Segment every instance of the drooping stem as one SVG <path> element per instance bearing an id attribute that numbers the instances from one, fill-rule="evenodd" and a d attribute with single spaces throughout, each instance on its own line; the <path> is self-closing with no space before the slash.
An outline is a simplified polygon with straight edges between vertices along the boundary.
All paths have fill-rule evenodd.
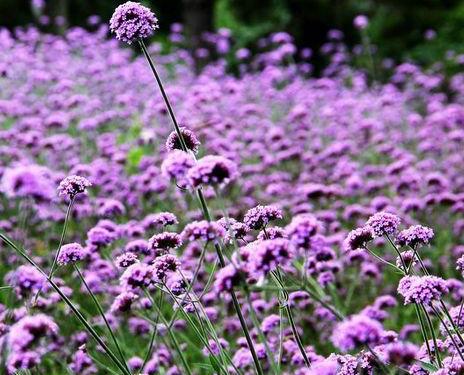
<path id="1" fill-rule="evenodd" d="M 130 372 L 125 359 L 124 355 L 116 337 L 114 333 L 98 300 L 87 283 L 78 266 L 74 263 L 74 268 L 86 289 L 90 295 L 95 305 L 105 324 L 109 332 L 115 346 L 119 354 L 121 361 L 125 366 L 128 372 Z"/>
<path id="2" fill-rule="evenodd" d="M 30 264 L 40 272 L 51 286 L 58 294 L 76 316 L 77 318 L 87 330 L 94 339 L 102 348 L 107 355 L 123 374 L 128 375 L 132 375 L 120 361 L 117 357 L 105 343 L 79 310 L 52 279 L 48 277 L 44 270 L 34 262 L 30 256 L 14 244 L 8 237 L 1 233 L 0 234 L 0 238 L 20 255 Z"/>

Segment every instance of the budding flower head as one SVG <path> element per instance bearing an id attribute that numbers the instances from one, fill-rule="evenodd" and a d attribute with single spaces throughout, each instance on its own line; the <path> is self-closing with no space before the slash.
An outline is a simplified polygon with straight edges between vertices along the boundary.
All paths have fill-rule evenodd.
<path id="1" fill-rule="evenodd" d="M 345 251 L 352 251 L 364 248 L 367 244 L 369 242 L 374 239 L 374 235 L 372 230 L 369 226 L 365 226 L 351 231 L 346 238 L 344 242 L 344 247 Z"/>
<path id="2" fill-rule="evenodd" d="M 151 36 L 158 27 L 158 20 L 153 12 L 148 8 L 136 2 L 128 1 L 115 9 L 110 21 L 110 28 L 112 32 L 116 34 L 117 39 L 130 44 L 135 41 L 147 38 L 147 37 Z"/>
<path id="3" fill-rule="evenodd" d="M 60 195 L 67 195 L 70 199 L 74 198 L 77 194 L 86 192 L 86 188 L 92 185 L 90 181 L 84 177 L 79 176 L 75 175 L 71 175 L 62 180 L 59 185 L 58 190 Z"/>
<path id="4" fill-rule="evenodd" d="M 200 144 L 201 144 L 193 132 L 185 127 L 181 127 L 180 132 L 187 148 L 189 150 L 196 154 L 198 151 Z M 175 150 L 182 150 L 181 142 L 178 136 L 177 132 L 173 131 L 168 137 L 166 143 L 166 148 L 168 152 Z"/>
<path id="5" fill-rule="evenodd" d="M 62 246 L 60 250 L 59 254 L 57 258 L 57 263 L 61 266 L 74 263 L 81 260 L 85 257 L 86 253 L 84 249 L 80 244 L 76 243 L 70 243 Z"/>
<path id="6" fill-rule="evenodd" d="M 360 30 L 366 29 L 369 23 L 369 22 L 368 18 L 364 15 L 359 15 L 354 18 L 353 23 L 356 28 Z"/>

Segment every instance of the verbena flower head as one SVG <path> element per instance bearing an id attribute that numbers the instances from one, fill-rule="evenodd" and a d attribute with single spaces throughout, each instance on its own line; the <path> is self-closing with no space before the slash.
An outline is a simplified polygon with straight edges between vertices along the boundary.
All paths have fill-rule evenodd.
<path id="1" fill-rule="evenodd" d="M 279 266 L 286 266 L 293 257 L 293 254 L 291 250 L 289 240 L 281 238 L 274 239 L 262 241 L 256 244 L 251 255 L 251 260 L 252 264 L 251 267 L 252 271 L 258 275 L 262 274 L 266 274 L 270 271 L 275 269 Z"/>
<path id="2" fill-rule="evenodd" d="M 288 235 L 290 240 L 293 244 L 299 248 L 305 249 L 309 249 L 311 244 L 311 239 L 317 234 L 320 229 L 321 225 L 317 218 L 313 215 L 309 214 L 303 214 L 294 217 L 290 223 L 286 228 L 286 232 Z"/>
<path id="3" fill-rule="evenodd" d="M 193 187 L 197 187 L 203 184 L 213 186 L 224 185 L 234 180 L 238 177 L 238 172 L 236 164 L 230 160 L 221 156 L 209 155 L 200 159 L 187 173 L 188 180 Z"/>
<path id="4" fill-rule="evenodd" d="M 464 275 L 464 255 L 462 255 L 458 260 L 457 258 L 456 265 L 456 269 L 459 271 Z"/>
<path id="5" fill-rule="evenodd" d="M 161 256 L 157 257 L 153 263 L 153 268 L 158 279 L 159 280 L 164 280 L 169 272 L 176 272 L 180 267 L 180 263 L 177 257 L 171 254 L 166 254 Z"/>
<path id="6" fill-rule="evenodd" d="M 362 30 L 368 27 L 369 22 L 368 18 L 364 15 L 359 15 L 354 18 L 353 23 L 356 28 Z"/>
<path id="7" fill-rule="evenodd" d="M 259 230 L 263 228 L 270 222 L 278 219 L 282 219 L 282 211 L 278 208 L 274 206 L 263 206 L 259 205 L 249 210 L 248 210 L 244 217 L 244 224 L 250 229 Z"/>
<path id="8" fill-rule="evenodd" d="M 201 144 L 193 132 L 185 127 L 180 127 L 180 131 L 184 141 L 187 148 L 189 150 L 196 154 Z M 182 150 L 181 143 L 178 136 L 177 132 L 173 131 L 168 137 L 166 143 L 166 148 L 168 152 L 175 150 Z"/>
<path id="9" fill-rule="evenodd" d="M 124 272 L 121 277 L 121 283 L 124 288 L 129 291 L 139 288 L 144 288 L 150 286 L 156 282 L 155 272 L 153 267 L 144 263 L 135 263 L 128 267 Z"/>
<path id="10" fill-rule="evenodd" d="M 59 252 L 57 259 L 57 263 L 61 266 L 74 263 L 84 259 L 86 252 L 84 248 L 80 244 L 76 243 L 70 243 L 62 246 Z"/>
<path id="11" fill-rule="evenodd" d="M 122 254 L 116 258 L 116 265 L 121 268 L 126 268 L 134 264 L 139 262 L 137 255 L 131 252 L 127 252 L 123 254 Z"/>
<path id="12" fill-rule="evenodd" d="M 20 265 L 16 270 L 11 272 L 7 274 L 6 279 L 10 285 L 14 287 L 16 294 L 20 297 L 24 297 L 29 295 L 29 294 L 38 292 L 44 285 L 46 281 L 44 275 L 41 274 L 35 267 L 26 265 Z"/>
<path id="13" fill-rule="evenodd" d="M 164 227 L 172 225 L 178 224 L 178 220 L 176 216 L 172 213 L 168 212 L 161 212 L 151 215 L 147 216 L 144 220 L 144 222 L 147 221 L 146 225 L 153 225 L 159 227 Z"/>
<path id="14" fill-rule="evenodd" d="M 371 227 L 375 236 L 380 237 L 384 235 L 391 235 L 396 232 L 401 221 L 399 217 L 393 214 L 386 212 L 379 212 L 370 217 L 366 224 Z"/>
<path id="15" fill-rule="evenodd" d="M 30 349 L 35 345 L 39 345 L 41 339 L 57 337 L 58 331 L 58 327 L 51 317 L 44 314 L 38 314 L 31 316 L 26 316 L 12 326 L 9 333 L 9 345 L 12 350 L 17 351 L 24 351 Z"/>
<path id="16" fill-rule="evenodd" d="M 181 234 L 182 238 L 187 241 L 201 240 L 205 242 L 211 241 L 215 241 L 225 237 L 226 231 L 223 226 L 216 222 L 209 222 L 205 220 L 200 221 L 195 221 L 187 224 Z"/>
<path id="17" fill-rule="evenodd" d="M 415 248 L 418 246 L 428 245 L 433 237 L 434 233 L 432 229 L 421 225 L 414 225 L 404 230 L 399 233 L 396 239 L 397 243 L 401 246 L 409 246 Z"/>
<path id="18" fill-rule="evenodd" d="M 161 165 L 161 170 L 164 175 L 169 178 L 176 180 L 181 187 L 185 187 L 187 184 L 187 172 L 195 165 L 195 161 L 192 155 L 183 151 L 178 150 L 174 150 L 167 155 Z"/>
<path id="19" fill-rule="evenodd" d="M 434 301 L 440 299 L 444 293 L 449 292 L 444 279 L 434 276 L 405 276 L 400 280 L 398 288 L 398 293 L 404 297 L 404 304 L 416 303 L 428 305 Z"/>
<path id="20" fill-rule="evenodd" d="M 343 351 L 349 351 L 366 344 L 374 345 L 378 344 L 384 331 L 382 324 L 375 320 L 364 315 L 358 314 L 359 315 L 354 315 L 335 326 L 331 339 L 334 345 L 339 349 Z"/>
<path id="21" fill-rule="evenodd" d="M 358 228 L 354 230 L 350 231 L 348 235 L 344 241 L 344 251 L 354 251 L 359 249 L 363 249 L 368 243 L 374 239 L 374 234 L 372 228 L 368 226 L 363 226 L 365 227 Z"/>
<path id="22" fill-rule="evenodd" d="M 128 1 L 115 9 L 110 21 L 110 30 L 116 34 L 117 39 L 130 44 L 135 41 L 150 37 L 158 27 L 158 20 L 153 12 L 148 8 L 136 2 Z"/>
<path id="23" fill-rule="evenodd" d="M 70 199 L 74 198 L 78 194 L 86 192 L 86 189 L 92 185 L 90 181 L 84 177 L 79 176 L 75 175 L 71 175 L 62 180 L 59 185 L 58 190 L 60 195 L 67 195 Z"/>
<path id="24" fill-rule="evenodd" d="M 217 293 L 227 292 L 233 290 L 234 287 L 238 285 L 240 281 L 240 277 L 239 273 L 237 269 L 233 264 L 229 264 L 222 268 L 215 274 L 214 289 Z"/>
<path id="25" fill-rule="evenodd" d="M 403 342 L 393 342 L 388 344 L 383 348 L 383 352 L 386 362 L 398 366 L 407 366 L 413 363 L 416 359 L 418 355 L 419 349 L 417 346 L 411 343 Z"/>
<path id="26" fill-rule="evenodd" d="M 176 249 L 182 245 L 182 239 L 180 235 L 176 233 L 172 232 L 162 232 L 164 233 L 157 234 L 153 236 L 149 239 L 149 248 L 155 250 L 155 249 L 164 250 Z"/>
<path id="27" fill-rule="evenodd" d="M 134 301 L 138 300 L 138 296 L 132 292 L 128 291 L 127 292 L 123 292 L 117 296 L 116 297 L 111 306 L 110 311 L 114 313 L 124 313 L 130 311 L 132 305 Z"/>

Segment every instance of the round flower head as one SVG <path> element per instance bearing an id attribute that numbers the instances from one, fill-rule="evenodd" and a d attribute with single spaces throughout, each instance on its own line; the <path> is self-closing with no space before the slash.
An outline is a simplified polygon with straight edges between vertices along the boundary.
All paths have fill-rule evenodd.
<path id="1" fill-rule="evenodd" d="M 287 233 L 291 242 L 299 248 L 306 249 L 310 249 L 311 239 L 318 233 L 320 226 L 320 224 L 316 217 L 310 214 L 303 214 L 294 217 L 290 223 L 286 228 Z"/>
<path id="2" fill-rule="evenodd" d="M 277 266 L 288 264 L 293 255 L 291 252 L 288 239 L 278 238 L 277 239 L 267 240 L 258 243 L 251 256 L 252 265 L 251 269 L 258 274 L 266 274 L 270 271 L 276 269 Z"/>
<path id="3" fill-rule="evenodd" d="M 157 257 L 153 263 L 153 268 L 155 271 L 156 277 L 160 280 L 164 280 L 168 272 L 175 272 L 180 268 L 180 263 L 177 257 L 171 254 L 167 254 Z"/>
<path id="4" fill-rule="evenodd" d="M 239 273 L 237 269 L 232 263 L 218 270 L 215 276 L 214 287 L 216 293 L 221 293 L 227 291 L 231 291 L 234 286 L 238 285 L 240 281 L 240 277 Z"/>
<path id="5" fill-rule="evenodd" d="M 222 185 L 234 180 L 238 177 L 238 173 L 236 164 L 228 159 L 221 156 L 208 155 L 199 160 L 187 173 L 187 178 L 192 187 L 197 187 L 203 184 L 208 185 Z"/>
<path id="6" fill-rule="evenodd" d="M 397 241 L 398 245 L 403 246 L 409 246 L 414 248 L 418 246 L 424 245 L 428 245 L 433 237 L 435 232 L 430 228 L 419 225 L 414 225 L 400 232 L 397 237 Z"/>
<path id="7" fill-rule="evenodd" d="M 217 240 L 225 237 L 226 231 L 223 226 L 222 226 L 216 222 L 209 222 L 205 220 L 201 221 L 195 221 L 187 224 L 181 234 L 183 239 L 190 241 L 201 240 L 206 242 L 211 241 Z"/>
<path id="8" fill-rule="evenodd" d="M 129 291 L 134 289 L 147 287 L 151 285 L 156 281 L 153 267 L 144 263 L 134 263 L 125 270 L 121 277 L 121 283 L 124 288 Z"/>
<path id="9" fill-rule="evenodd" d="M 390 235 L 395 233 L 401 221 L 399 217 L 393 214 L 385 212 L 379 212 L 370 217 L 366 224 L 371 227 L 375 236 L 380 237 L 384 235 Z"/>
<path id="10" fill-rule="evenodd" d="M 263 206 L 259 205 L 247 211 L 244 217 L 244 223 L 249 229 L 259 230 L 266 226 L 269 222 L 278 219 L 282 219 L 282 211 L 278 208 L 274 206 Z"/>
<path id="11" fill-rule="evenodd" d="M 444 279 L 434 276 L 405 276 L 400 280 L 398 288 L 398 293 L 404 297 L 404 304 L 416 303 L 429 305 L 432 301 L 440 299 L 444 293 L 449 292 Z"/>
<path id="12" fill-rule="evenodd" d="M 121 268 L 126 268 L 138 262 L 139 262 L 137 255 L 131 252 L 126 252 L 116 258 L 116 264 Z"/>
<path id="13" fill-rule="evenodd" d="M 188 150 L 189 150 L 196 154 L 198 151 L 200 144 L 201 144 L 192 131 L 184 127 L 180 127 L 180 131 L 183 139 Z M 168 137 L 166 143 L 166 148 L 168 152 L 175 150 L 182 150 L 181 143 L 176 131 L 172 131 Z"/>
<path id="14" fill-rule="evenodd" d="M 367 17 L 364 15 L 359 15 L 354 18 L 353 23 L 356 28 L 361 30 L 365 29 L 368 25 L 369 21 Z"/>
<path id="15" fill-rule="evenodd" d="M 176 233 L 172 232 L 162 232 L 164 233 L 157 234 L 151 237 L 149 241 L 149 249 L 160 249 L 164 250 L 175 249 L 182 245 L 182 240 L 180 235 Z"/>
<path id="16" fill-rule="evenodd" d="M 456 269 L 459 271 L 464 275 L 464 255 L 457 259 L 456 264 Z"/>
<path id="17" fill-rule="evenodd" d="M 186 176 L 188 171 L 195 165 L 195 161 L 192 155 L 183 151 L 178 150 L 174 150 L 168 154 L 161 164 L 161 170 L 164 176 L 176 180 L 179 185 L 183 187 L 187 186 Z"/>
<path id="18" fill-rule="evenodd" d="M 110 21 L 110 30 L 116 34 L 117 39 L 130 44 L 135 41 L 147 38 L 147 37 L 151 36 L 158 27 L 158 21 L 153 12 L 148 8 L 136 2 L 128 1 L 115 9 Z"/>
<path id="19" fill-rule="evenodd" d="M 351 231 L 346 238 L 344 242 L 344 247 L 345 251 L 352 251 L 364 248 L 367 244 L 369 242 L 374 239 L 374 235 L 372 230 L 369 226 L 365 226 Z"/>
<path id="20" fill-rule="evenodd" d="M 404 342 L 393 342 L 388 344 L 384 348 L 384 352 L 385 360 L 389 363 L 398 366 L 407 366 L 413 363 L 417 356 L 419 350 L 417 346 L 413 344 Z"/>
<path id="21" fill-rule="evenodd" d="M 378 344 L 384 331 L 381 323 L 362 314 L 354 315 L 346 320 L 338 324 L 335 328 L 332 335 L 332 342 L 337 348 L 343 351 L 349 351 L 354 349 L 359 346 L 367 344 L 375 345 Z"/>
<path id="22" fill-rule="evenodd" d="M 133 302 L 138 299 L 137 295 L 129 291 L 130 292 L 123 292 L 117 296 L 116 297 L 112 304 L 109 310 L 113 313 L 122 313 L 130 311 Z"/>
<path id="23" fill-rule="evenodd" d="M 85 257 L 86 253 L 84 249 L 80 244 L 76 243 L 69 243 L 71 244 L 66 244 L 61 247 L 57 259 L 57 263 L 62 266 L 82 260 Z"/>
<path id="24" fill-rule="evenodd" d="M 144 226 L 148 228 L 152 226 L 159 227 L 164 227 L 172 225 L 178 224 L 178 220 L 176 216 L 172 213 L 168 212 L 160 212 L 162 213 L 151 214 L 153 215 L 148 215 L 144 220 Z"/>
<path id="25" fill-rule="evenodd" d="M 75 175 L 71 175 L 62 180 L 59 185 L 58 190 L 60 195 L 67 195 L 70 199 L 74 198 L 77 194 L 86 192 L 86 189 L 92 185 L 90 181 L 84 177 L 79 176 Z"/>

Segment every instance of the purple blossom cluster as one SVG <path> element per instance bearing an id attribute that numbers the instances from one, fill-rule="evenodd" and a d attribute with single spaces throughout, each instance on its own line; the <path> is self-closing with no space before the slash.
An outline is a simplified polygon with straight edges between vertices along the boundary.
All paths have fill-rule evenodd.
<path id="1" fill-rule="evenodd" d="M 172 25 L 170 53 L 165 53 L 158 42 L 146 46 L 163 80 L 181 127 L 175 132 L 162 96 L 154 89 L 150 70 L 141 57 L 107 39 L 108 28 L 92 18 L 93 33 L 74 27 L 61 36 L 46 35 L 31 27 L 12 32 L 0 30 L 0 107 L 0 193 L 2 200 L 0 231 L 13 240 L 0 245 L 0 373 L 12 374 L 21 370 L 97 374 L 116 367 L 119 374 L 201 374 L 210 369 L 220 373 L 349 375 L 406 372 L 414 375 L 459 374 L 464 370 L 464 308 L 464 246 L 464 180 L 463 176 L 464 116 L 464 73 L 445 78 L 439 65 L 428 71 L 410 62 L 391 67 L 388 82 L 372 84 L 364 71 L 352 68 L 348 62 L 360 52 L 344 45 L 342 32 L 333 29 L 319 52 L 330 61 L 318 77 L 311 77 L 311 50 L 298 50 L 291 36 L 281 31 L 260 40 L 253 50 L 235 48 L 233 35 L 226 29 L 204 35 L 204 46 L 192 53 L 185 48 L 182 24 Z M 118 39 L 130 44 L 151 37 L 159 24 L 154 14 L 145 6 L 130 1 L 117 7 L 108 27 Z M 364 33 L 370 32 L 368 18 L 358 15 L 353 24 Z M 228 60 L 237 55 L 237 75 L 228 74 Z M 196 68 L 199 60 L 204 67 L 199 73 Z M 18 254 L 28 258 L 25 266 Z M 18 247 L 16 254 L 7 245 Z"/>

